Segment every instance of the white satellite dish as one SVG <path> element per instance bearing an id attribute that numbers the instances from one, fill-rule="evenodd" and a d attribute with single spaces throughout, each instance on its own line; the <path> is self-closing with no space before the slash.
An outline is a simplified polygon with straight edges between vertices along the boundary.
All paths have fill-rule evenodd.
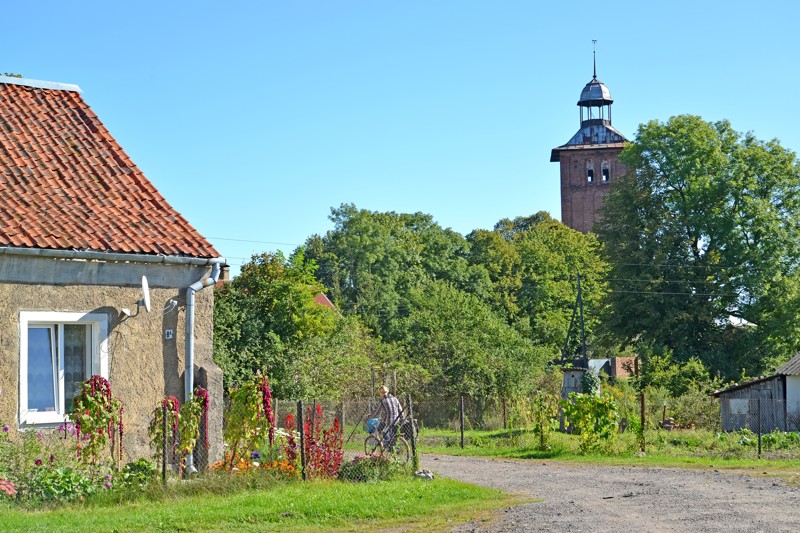
<path id="1" fill-rule="evenodd" d="M 142 299 L 136 305 L 143 305 L 149 314 L 151 307 L 150 294 L 148 282 L 146 276 L 143 275 L 141 283 L 142 291 Z"/>

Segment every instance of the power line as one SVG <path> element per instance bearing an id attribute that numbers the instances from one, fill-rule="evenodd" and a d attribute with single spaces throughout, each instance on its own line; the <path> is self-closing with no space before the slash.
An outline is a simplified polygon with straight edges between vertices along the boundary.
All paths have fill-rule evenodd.
<path id="1" fill-rule="evenodd" d="M 230 238 L 212 237 L 208 237 L 207 240 L 219 240 L 223 241 L 244 242 L 248 243 L 269 244 L 279 245 L 294 246 L 300 246 L 300 244 L 294 243 L 276 242 L 270 241 L 266 241 L 243 239 Z"/>

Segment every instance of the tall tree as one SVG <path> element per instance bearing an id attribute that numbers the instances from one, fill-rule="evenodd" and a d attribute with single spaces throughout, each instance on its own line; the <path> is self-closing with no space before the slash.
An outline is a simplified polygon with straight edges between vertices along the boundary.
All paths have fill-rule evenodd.
<path id="1" fill-rule="evenodd" d="M 711 123 L 694 116 L 675 116 L 665 123 L 652 121 L 639 127 L 635 140 L 619 157 L 632 171 L 616 182 L 606 199 L 600 231 L 611 265 L 610 311 L 605 324 L 624 340 L 663 346 L 673 350 L 677 359 L 687 361 L 692 355 L 733 376 L 743 367 L 755 374 L 777 363 L 800 348 L 800 329 L 795 318 L 800 306 L 800 232 L 800 173 L 794 153 L 780 146 L 777 140 L 762 142 L 752 135 L 736 133 L 727 121 Z"/>
<path id="2" fill-rule="evenodd" d="M 471 245 L 470 260 L 486 269 L 493 284 L 493 291 L 489 302 L 505 316 L 516 329 L 526 335 L 537 345 L 547 348 L 556 358 L 566 341 L 577 298 L 577 276 L 581 275 L 585 330 L 590 341 L 601 318 L 606 287 L 605 280 L 607 266 L 597 239 L 593 234 L 584 235 L 565 226 L 545 212 L 539 212 L 534 215 L 501 220 L 495 226 L 494 231 L 476 230 L 466 237 Z M 576 322 L 567 348 L 569 356 L 578 356 L 581 350 Z"/>

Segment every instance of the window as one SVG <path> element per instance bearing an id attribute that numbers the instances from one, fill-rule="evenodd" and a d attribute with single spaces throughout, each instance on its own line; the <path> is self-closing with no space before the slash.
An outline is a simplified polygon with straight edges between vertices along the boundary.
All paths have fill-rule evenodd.
<path id="1" fill-rule="evenodd" d="M 603 168 L 602 171 L 602 181 L 604 182 L 608 182 L 609 180 L 609 169 L 607 168 Z"/>
<path id="2" fill-rule="evenodd" d="M 106 315 L 98 314 L 51 312 L 21 312 L 20 317 L 20 425 L 60 423 L 71 406 L 72 399 L 80 390 L 82 382 L 93 374 L 98 374 L 108 378 L 108 363 L 107 342 L 108 320 Z"/>
<path id="3" fill-rule="evenodd" d="M 588 169 L 587 170 L 587 181 L 590 183 L 594 181 L 594 170 L 590 168 Z"/>
<path id="4" fill-rule="evenodd" d="M 602 178 L 601 178 L 603 183 L 607 183 L 609 181 L 610 175 L 610 167 L 608 159 L 601 162 L 601 174 Z"/>

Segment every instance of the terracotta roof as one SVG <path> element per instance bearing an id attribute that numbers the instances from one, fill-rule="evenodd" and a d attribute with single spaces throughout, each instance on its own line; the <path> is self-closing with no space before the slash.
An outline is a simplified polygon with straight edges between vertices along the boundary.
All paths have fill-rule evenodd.
<path id="1" fill-rule="evenodd" d="M 171 255 L 195 257 L 219 257 L 219 253 L 167 202 L 136 166 L 84 101 L 77 86 L 0 77 L 0 246 Z"/>

